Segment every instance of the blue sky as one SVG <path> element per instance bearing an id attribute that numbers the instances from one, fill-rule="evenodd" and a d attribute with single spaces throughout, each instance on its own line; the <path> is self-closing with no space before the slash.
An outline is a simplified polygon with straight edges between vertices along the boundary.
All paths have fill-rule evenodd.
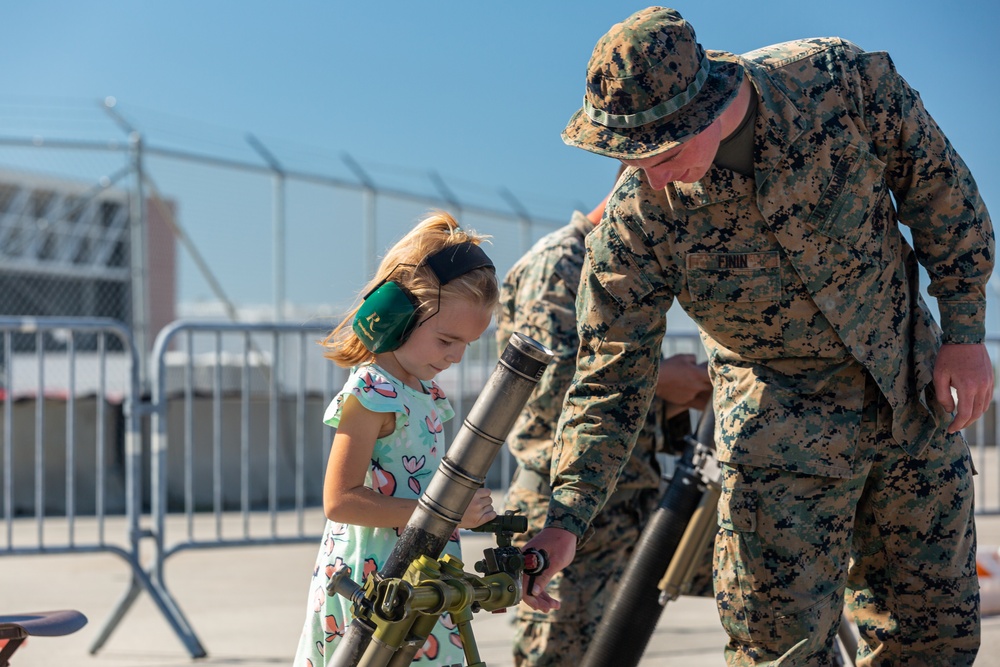
<path id="1" fill-rule="evenodd" d="M 408 2 L 123 1 L 6 2 L 0 13 L 0 135 L 29 131 L 36 121 L 69 133 L 95 132 L 85 113 L 98 117 L 96 101 L 108 96 L 156 142 L 254 159 L 242 138 L 249 131 L 274 150 L 351 155 L 363 163 L 389 164 L 403 171 L 434 170 L 445 178 L 507 188 L 532 209 L 562 220 L 576 207 L 589 206 L 604 196 L 617 166 L 610 160 L 564 146 L 558 134 L 582 99 L 585 67 L 594 43 L 610 26 L 645 4 L 607 1 Z M 1000 18 L 999 3 L 968 0 L 950 2 L 847 0 L 834 3 L 703 1 L 676 6 L 693 25 L 703 46 L 739 52 L 799 37 L 838 35 L 871 50 L 887 50 L 973 170 L 988 206 L 1000 208 L 998 102 L 1000 87 L 995 50 Z M 253 297 L 242 293 L 231 254 L 212 259 L 221 281 L 242 301 Z M 202 228 L 188 231 L 210 258 L 218 238 Z M 182 276 L 181 298 L 196 298 L 195 290 Z M 72 109 L 90 109 L 76 119 Z"/>

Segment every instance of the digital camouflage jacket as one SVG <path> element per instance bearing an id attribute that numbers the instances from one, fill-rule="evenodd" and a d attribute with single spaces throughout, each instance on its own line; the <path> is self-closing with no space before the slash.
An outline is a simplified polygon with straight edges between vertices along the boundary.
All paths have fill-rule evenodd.
<path id="1" fill-rule="evenodd" d="M 993 227 L 970 172 L 885 52 L 866 52 L 838 38 L 822 38 L 785 43 L 736 57 L 758 93 L 753 179 L 714 166 L 701 181 L 653 191 L 638 170 L 625 172 L 608 204 L 604 221 L 588 237 L 578 310 L 581 351 L 558 431 L 548 524 L 582 534 L 627 459 L 654 388 L 665 313 L 675 298 L 702 329 L 713 382 L 719 460 L 838 477 L 850 476 L 863 399 L 864 373 L 870 373 L 893 409 L 893 436 L 904 449 L 914 455 L 947 417 L 928 389 L 940 342 L 981 343 L 985 334 L 985 287 L 993 266 Z M 939 329 L 919 293 L 918 259 L 930 277 L 928 293 L 937 300 L 942 321 Z M 898 224 L 909 228 L 912 245 Z"/>
<path id="2" fill-rule="evenodd" d="M 515 331 L 528 335 L 551 349 L 555 356 L 545 371 L 506 439 L 509 449 L 521 466 L 547 478 L 550 474 L 554 436 L 564 399 L 575 371 L 578 346 L 575 305 L 585 254 L 585 236 L 596 227 L 583 213 L 576 211 L 568 224 L 538 240 L 528 252 L 515 263 L 503 281 L 497 313 L 497 334 L 498 350 L 502 350 Z M 655 412 L 646 419 L 635 454 L 618 479 L 617 488 L 658 488 L 659 470 L 655 462 L 655 453 L 660 447 L 657 416 Z M 653 398 L 658 411 L 663 401 Z"/>

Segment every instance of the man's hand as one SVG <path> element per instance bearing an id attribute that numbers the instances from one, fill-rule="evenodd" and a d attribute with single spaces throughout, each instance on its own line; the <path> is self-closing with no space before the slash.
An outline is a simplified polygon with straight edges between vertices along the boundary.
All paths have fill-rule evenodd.
<path id="1" fill-rule="evenodd" d="M 655 392 L 658 397 L 677 408 L 676 413 L 688 408 L 700 410 L 704 409 L 706 401 L 710 397 L 712 387 L 709 377 L 706 363 L 698 364 L 694 354 L 679 354 L 660 361 L 658 379 Z"/>
<path id="2" fill-rule="evenodd" d="M 954 433 L 972 424 L 984 414 L 992 400 L 994 387 L 994 375 L 988 352 L 984 344 L 946 344 L 941 347 L 934 365 L 933 380 L 936 397 L 946 410 L 955 413 L 955 418 L 948 427 L 948 433 Z M 957 395 L 957 410 L 952 391 L 953 387 Z"/>
<path id="3" fill-rule="evenodd" d="M 548 566 L 543 572 L 535 577 L 532 591 L 527 590 L 528 578 L 526 574 L 522 579 L 523 601 L 532 608 L 540 611 L 547 612 L 560 607 L 560 602 L 549 595 L 545 590 L 546 586 L 553 576 L 572 562 L 577 548 L 577 539 L 574 534 L 564 529 L 552 527 L 542 529 L 535 537 L 528 541 L 524 548 L 533 548 L 545 551 L 548 559 Z"/>

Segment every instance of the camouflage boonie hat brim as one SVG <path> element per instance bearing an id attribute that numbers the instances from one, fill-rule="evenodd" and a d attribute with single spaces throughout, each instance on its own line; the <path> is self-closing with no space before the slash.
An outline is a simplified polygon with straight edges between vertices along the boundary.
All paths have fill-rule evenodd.
<path id="1" fill-rule="evenodd" d="M 595 153 L 619 159 L 639 159 L 665 152 L 686 141 L 712 124 L 737 94 L 742 80 L 742 67 L 731 58 L 715 59 L 697 43 L 693 28 L 675 10 L 652 6 L 613 26 L 598 42 L 589 61 L 584 105 L 571 119 L 561 135 L 565 143 Z"/>

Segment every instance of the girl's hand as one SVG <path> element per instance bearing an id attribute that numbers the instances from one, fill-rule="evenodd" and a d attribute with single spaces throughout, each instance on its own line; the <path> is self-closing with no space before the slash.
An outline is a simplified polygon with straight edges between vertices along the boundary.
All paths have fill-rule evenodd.
<path id="1" fill-rule="evenodd" d="M 459 528 L 469 529 L 476 527 L 496 517 L 497 515 L 493 507 L 490 489 L 481 488 L 476 490 L 475 494 L 469 504 L 462 519 L 459 524 Z"/>

